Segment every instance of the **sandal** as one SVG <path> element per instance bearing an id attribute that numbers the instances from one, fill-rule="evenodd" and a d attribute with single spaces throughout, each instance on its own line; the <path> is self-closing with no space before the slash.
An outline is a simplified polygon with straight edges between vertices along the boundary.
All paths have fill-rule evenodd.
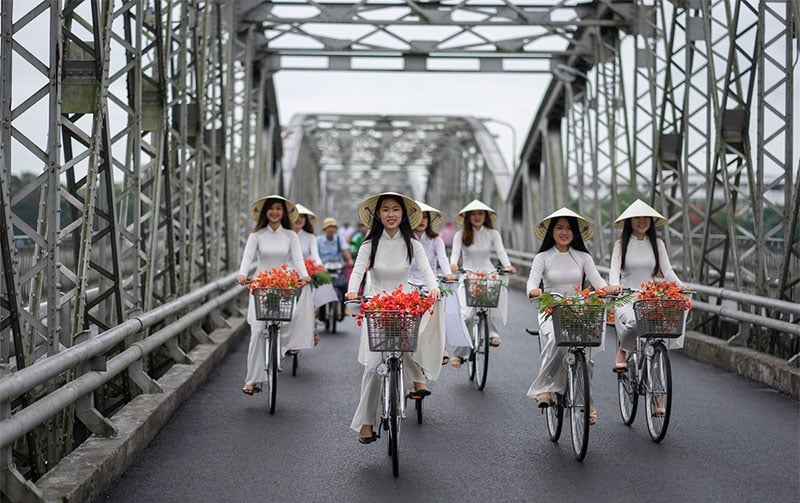
<path id="1" fill-rule="evenodd" d="M 597 422 L 598 415 L 597 410 L 594 406 L 590 406 L 589 417 L 589 425 L 595 425 Z"/>
<path id="2" fill-rule="evenodd" d="M 247 384 L 249 385 L 245 385 L 242 389 L 242 392 L 248 395 L 253 396 L 256 391 L 254 385 L 250 384 Z"/>
<path id="3" fill-rule="evenodd" d="M 446 351 L 445 351 L 442 357 L 442 365 L 446 365 L 449 363 L 450 359 L 450 358 Z"/>
<path id="4" fill-rule="evenodd" d="M 461 357 L 457 356 L 453 356 L 451 362 L 451 367 L 456 370 L 460 370 L 461 366 L 462 366 L 463 360 Z"/>
<path id="5" fill-rule="evenodd" d="M 537 403 L 538 407 L 543 409 L 549 407 L 551 400 L 551 394 L 548 392 L 543 392 L 538 394 L 536 398 Z"/>
<path id="6" fill-rule="evenodd" d="M 315 327 L 314 332 L 313 340 L 314 342 L 314 346 L 318 345 L 320 339 L 319 336 L 317 329 Z"/>
<path id="7" fill-rule="evenodd" d="M 495 336 L 491 336 L 489 342 L 490 346 L 495 347 L 496 347 L 500 346 L 501 342 L 500 338 Z"/>
<path id="8" fill-rule="evenodd" d="M 285 354 L 287 356 L 292 356 L 296 355 L 300 353 L 300 350 L 298 349 L 289 349 L 291 350 L 287 350 Z"/>

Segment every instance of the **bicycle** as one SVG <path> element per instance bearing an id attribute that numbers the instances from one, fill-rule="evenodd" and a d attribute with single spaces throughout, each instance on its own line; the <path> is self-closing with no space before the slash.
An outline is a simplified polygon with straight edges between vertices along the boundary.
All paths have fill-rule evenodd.
<path id="1" fill-rule="evenodd" d="M 490 340 L 488 322 L 488 309 L 498 307 L 501 289 L 504 285 L 502 279 L 491 277 L 496 274 L 501 276 L 508 273 L 503 269 L 498 268 L 488 276 L 474 277 L 468 277 L 464 279 L 465 298 L 467 307 L 476 307 L 475 317 L 471 323 L 471 331 L 472 346 L 468 360 L 468 378 L 475 383 L 478 390 L 484 390 L 488 373 Z M 459 273 L 472 272 L 460 269 Z"/>
<path id="2" fill-rule="evenodd" d="M 260 335 L 266 340 L 265 359 L 265 368 L 267 375 L 267 395 L 270 414 L 274 414 L 276 405 L 277 385 L 277 374 L 280 370 L 279 355 L 281 356 L 280 323 L 291 320 L 296 297 L 300 290 L 291 288 L 256 288 L 251 291 L 254 299 L 256 319 L 268 322 Z M 293 354 L 293 376 L 296 372 L 298 354 Z"/>
<path id="3" fill-rule="evenodd" d="M 568 351 L 563 360 L 567 373 L 567 388 L 565 393 L 551 392 L 551 403 L 544 410 L 549 438 L 554 442 L 558 442 L 562 430 L 564 411 L 569 410 L 572 448 L 576 459 L 581 462 L 587 453 L 588 445 L 591 407 L 590 382 L 588 363 L 592 360 L 587 355 L 586 348 L 599 347 L 605 334 L 606 305 L 602 304 L 580 304 L 559 304 L 553 307 L 552 315 L 553 331 L 557 347 L 568 347 Z M 539 331 L 525 330 L 530 334 L 539 336 Z M 559 293 L 553 293 L 554 296 L 564 298 Z"/>
<path id="4" fill-rule="evenodd" d="M 672 394 L 671 367 L 668 348 L 663 340 L 681 337 L 685 331 L 686 318 L 688 311 L 684 310 L 684 301 L 675 299 L 642 299 L 635 302 L 633 307 L 637 322 L 638 334 L 634 351 L 628 353 L 626 358 L 627 370 L 617 373 L 619 407 L 623 423 L 628 426 L 634 422 L 638 407 L 638 396 L 644 395 L 647 428 L 652 441 L 659 443 L 665 437 L 671 414 Z"/>
<path id="5" fill-rule="evenodd" d="M 325 330 L 329 333 L 336 333 L 337 323 L 343 320 L 344 314 L 344 309 L 342 300 L 346 286 L 344 279 L 344 265 L 340 262 L 325 262 L 324 266 L 331 278 L 331 282 L 339 297 L 339 301 L 331 302 L 320 307 L 320 318 L 325 324 Z"/>
<path id="6" fill-rule="evenodd" d="M 388 453 L 392 458 L 392 470 L 395 477 L 399 476 L 399 434 L 401 421 L 406 418 L 405 409 L 407 397 L 404 393 L 403 358 L 404 353 L 416 351 L 420 318 L 397 311 L 369 310 L 362 314 L 367 327 L 369 350 L 373 352 L 382 352 L 383 361 L 377 365 L 376 372 L 382 380 L 380 403 L 381 407 L 381 419 L 377 434 L 379 439 L 381 430 L 388 432 Z"/>

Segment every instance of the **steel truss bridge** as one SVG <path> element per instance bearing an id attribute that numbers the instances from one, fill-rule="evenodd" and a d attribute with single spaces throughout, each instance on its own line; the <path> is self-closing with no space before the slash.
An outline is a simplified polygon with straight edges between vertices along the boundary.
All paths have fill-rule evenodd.
<path id="1" fill-rule="evenodd" d="M 245 212 L 250 201 L 266 193 L 281 192 L 325 214 L 350 215 L 361 196 L 384 189 L 403 190 L 453 213 L 469 199 L 479 197 L 500 211 L 507 245 L 521 254 L 536 250 L 533 223 L 563 204 L 578 210 L 603 230 L 637 196 L 670 217 L 664 238 L 684 279 L 719 291 L 705 299 L 713 307 L 729 289 L 739 296 L 740 321 L 771 318 L 784 325 L 737 324 L 741 341 L 796 361 L 800 286 L 800 167 L 795 149 L 800 16 L 798 1 L 672 0 L 511 2 L 507 1 L 400 1 L 319 2 L 238 0 L 73 0 L 3 1 L 0 76 L 0 237 L 2 244 L 0 315 L 0 420 L 12 439 L 0 441 L 0 480 L 4 496 L 16 500 L 41 498 L 35 483 L 89 434 L 114 435 L 112 413 L 137 394 L 159 391 L 154 378 L 175 362 L 186 362 L 186 347 L 209 342 L 206 332 L 238 309 L 230 294 L 153 353 L 143 347 L 195 307 L 224 284 L 230 290 L 249 223 Z M 281 126 L 274 73 L 297 70 L 547 74 L 549 83 L 515 165 L 507 166 L 481 120 L 467 116 L 302 115 Z M 113 377 L 74 397 L 64 397 L 69 384 L 118 367 Z M 607 263 L 614 235 L 608 229 L 592 239 L 596 262 Z M 701 323 L 709 332 L 722 336 L 723 317 L 711 315 Z M 119 367 L 114 361 L 135 347 L 146 355 Z M 43 378 L 23 385 L 23 375 Z M 82 351 L 94 343 L 103 353 Z M 750 304 L 747 298 L 774 299 Z"/>

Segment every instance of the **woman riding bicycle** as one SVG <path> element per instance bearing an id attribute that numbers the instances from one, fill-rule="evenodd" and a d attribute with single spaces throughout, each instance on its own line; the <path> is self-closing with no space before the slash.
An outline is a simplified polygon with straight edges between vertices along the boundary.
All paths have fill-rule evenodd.
<path id="1" fill-rule="evenodd" d="M 593 235 L 593 228 L 587 220 L 576 213 L 566 208 L 561 208 L 538 223 L 533 231 L 542 242 L 539 251 L 533 259 L 527 285 L 528 295 L 533 298 L 539 297 L 543 292 L 554 292 L 565 296 L 573 294 L 576 285 L 580 285 L 585 277 L 594 288 L 601 288 L 608 293 L 617 289 L 608 286 L 601 276 L 585 246 L 585 241 Z M 539 313 L 541 349 L 541 364 L 539 373 L 531 385 L 527 395 L 536 399 L 539 407 L 549 407 L 552 392 L 561 393 L 566 389 L 566 372 L 561 361 L 568 349 L 556 345 L 552 320 Z M 597 416 L 596 409 L 592 406 L 590 410 L 589 424 L 595 424 Z"/>
<path id="2" fill-rule="evenodd" d="M 303 259 L 300 242 L 296 233 L 290 230 L 290 226 L 298 216 L 296 207 L 292 202 L 278 195 L 271 195 L 259 199 L 250 205 L 249 214 L 256 223 L 246 242 L 237 279 L 238 283 L 244 285 L 251 268 L 255 265 L 258 272 L 291 263 L 305 282 L 310 281 Z M 266 325 L 266 321 L 256 320 L 254 299 L 250 296 L 247 319 L 251 327 L 251 336 L 248 352 L 245 384 L 242 390 L 245 394 L 251 395 L 260 390 L 260 385 L 267 381 L 265 358 L 265 340 L 261 335 Z M 313 317 L 309 320 L 303 309 L 294 308 L 292 321 L 286 323 L 281 331 L 284 348 L 297 349 L 312 347 Z M 298 307 L 311 302 L 310 292 L 304 291 L 298 303 Z"/>
<path id="3" fill-rule="evenodd" d="M 456 276 L 450 273 L 448 258 L 446 254 L 444 242 L 434 229 L 444 221 L 444 214 L 439 210 L 420 201 L 416 201 L 423 213 L 423 217 L 419 224 L 414 230 L 413 237 L 421 243 L 428 259 L 429 264 L 435 275 L 438 268 L 447 280 L 455 280 Z M 416 284 L 425 283 L 420 269 L 413 263 L 408 277 L 411 282 Z M 444 349 L 445 340 L 443 336 L 434 341 L 428 340 L 427 344 L 441 343 L 442 365 L 448 363 L 449 357 Z M 447 301 L 454 301 L 457 305 L 457 298 L 453 297 L 447 297 Z M 459 320 L 463 324 L 460 318 L 460 312 L 456 312 Z"/>
<path id="4" fill-rule="evenodd" d="M 297 219 L 290 225 L 297 234 L 300 242 L 302 253 L 304 259 L 311 259 L 314 263 L 322 265 L 322 261 L 318 251 L 317 240 L 314 234 L 314 223 L 316 219 L 316 215 L 309 209 L 301 204 L 297 203 L 296 207 L 298 214 Z M 306 315 L 314 319 L 314 315 L 313 294 L 308 293 L 312 296 L 312 302 L 303 304 L 301 307 L 307 311 Z M 319 341 L 319 335 L 315 326 L 313 329 L 313 340 L 315 347 Z M 290 350 L 292 354 L 299 350 Z M 297 308 L 301 308 L 299 302 Z"/>
<path id="5" fill-rule="evenodd" d="M 475 272 L 491 272 L 496 269 L 491 260 L 491 251 L 495 252 L 504 268 L 511 273 L 516 273 L 516 269 L 511 263 L 504 247 L 501 235 L 493 226 L 499 216 L 493 209 L 476 199 L 464 207 L 458 214 L 456 220 L 463 228 L 454 234 L 450 262 L 451 271 L 456 272 L 459 268 L 459 259 L 463 269 Z M 505 287 L 501 292 L 498 308 L 491 308 L 488 320 L 491 346 L 499 346 L 501 342 L 499 331 L 499 326 L 506 323 L 507 305 L 507 293 Z M 454 351 L 453 368 L 459 368 L 464 358 L 469 352 L 469 348 L 458 348 Z M 464 318 L 468 320 L 474 317 L 475 308 L 465 308 Z M 462 284 L 459 288 L 459 299 L 462 306 L 466 306 L 465 295 Z"/>
<path id="6" fill-rule="evenodd" d="M 371 279 L 364 295 L 373 296 L 384 291 L 392 291 L 400 284 L 405 291 L 413 287 L 407 284 L 412 263 L 418 267 L 424 279 L 430 296 L 437 300 L 440 296 L 436 278 L 432 271 L 421 243 L 412 238 L 412 229 L 418 225 L 423 216 L 420 207 L 409 197 L 391 192 L 386 192 L 368 197 L 359 207 L 359 218 L 371 228 L 359 251 L 348 286 L 346 298 L 350 300 L 358 298 L 358 290 L 365 275 L 369 270 Z M 362 327 L 359 361 L 364 365 L 359 403 L 350 427 L 359 432 L 358 441 L 367 445 L 377 439 L 372 427 L 377 423 L 378 402 L 380 395 L 380 382 L 376 377 L 375 369 L 381 360 L 381 353 L 367 351 L 366 322 Z M 406 373 L 414 384 L 415 399 L 431 394 L 425 383 L 425 372 L 432 373 L 433 368 L 422 368 L 419 363 L 421 355 L 415 354 L 405 362 Z M 429 331 L 438 330 L 443 331 L 443 319 L 440 315 L 437 322 L 424 319 L 430 315 L 425 314 L 420 324 L 420 342 L 426 338 Z M 441 351 L 436 358 L 434 368 L 439 368 L 441 359 Z"/>
<path id="7" fill-rule="evenodd" d="M 609 281 L 610 285 L 620 285 L 625 288 L 639 288 L 641 284 L 658 278 L 674 282 L 680 286 L 680 281 L 673 270 L 664 242 L 656 236 L 656 228 L 666 224 L 667 220 L 653 208 L 637 198 L 616 220 L 614 226 L 622 229 L 621 238 L 614 243 L 611 259 Z M 623 372 L 627 371 L 626 354 L 634 349 L 637 332 L 637 325 L 632 302 L 616 309 L 615 318 L 615 325 L 619 346 L 616 355 L 614 372 Z M 672 347 L 683 347 L 683 336 L 670 343 Z"/>

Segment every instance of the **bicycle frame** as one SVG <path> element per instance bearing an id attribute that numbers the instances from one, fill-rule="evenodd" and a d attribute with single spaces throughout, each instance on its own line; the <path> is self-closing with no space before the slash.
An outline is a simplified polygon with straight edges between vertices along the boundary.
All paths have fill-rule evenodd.
<path id="1" fill-rule="evenodd" d="M 391 397 L 391 381 L 389 378 L 390 372 L 395 371 L 398 375 L 399 390 L 398 401 L 399 418 L 405 419 L 405 399 L 403 397 L 405 388 L 403 366 L 403 353 L 389 352 L 383 359 L 376 368 L 376 373 L 382 378 L 382 394 L 381 398 L 382 408 L 382 414 L 381 419 L 384 421 L 388 420 L 390 415 L 390 406 L 389 397 Z"/>

